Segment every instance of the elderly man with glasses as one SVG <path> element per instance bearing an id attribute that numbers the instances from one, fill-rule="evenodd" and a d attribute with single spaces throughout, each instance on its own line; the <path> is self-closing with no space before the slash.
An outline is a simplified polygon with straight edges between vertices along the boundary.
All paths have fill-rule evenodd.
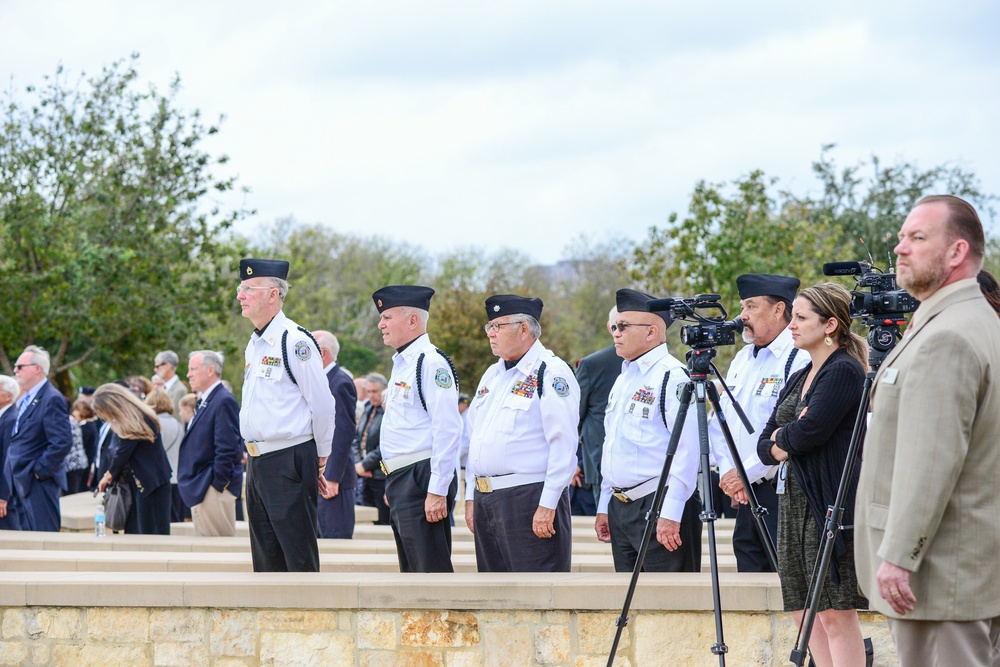
<path id="1" fill-rule="evenodd" d="M 570 366 L 542 345 L 539 320 L 543 305 L 541 299 L 497 294 L 485 300 L 488 323 L 485 328 L 493 353 L 501 359 L 483 375 L 467 415 L 472 431 L 467 466 L 466 523 L 474 535 L 478 571 L 527 571 L 568 572 L 571 564 L 571 513 L 568 487 L 576 471 L 580 390 Z"/>
<path id="2" fill-rule="evenodd" d="M 250 319 L 255 328 L 245 352 L 245 370 L 239 428 L 247 448 L 246 497 L 254 571 L 319 572 L 317 509 L 318 494 L 326 490 L 325 463 L 331 449 L 335 428 L 335 402 L 323 371 L 320 349 L 310 333 L 285 316 L 281 308 L 288 291 L 287 275 L 290 263 L 281 260 L 247 259 L 240 260 L 241 283 L 236 293 L 244 317 Z"/>
<path id="3" fill-rule="evenodd" d="M 157 353 L 154 359 L 154 374 L 163 381 L 163 388 L 170 397 L 174 406 L 174 414 L 179 414 L 179 400 L 188 393 L 188 388 L 176 373 L 179 362 L 179 357 L 174 351 L 166 350 Z M 156 381 L 154 376 L 154 387 Z"/>

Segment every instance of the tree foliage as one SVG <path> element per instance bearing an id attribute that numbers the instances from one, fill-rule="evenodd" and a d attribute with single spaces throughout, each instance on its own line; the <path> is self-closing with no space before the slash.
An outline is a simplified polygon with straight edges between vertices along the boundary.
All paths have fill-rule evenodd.
<path id="1" fill-rule="evenodd" d="M 53 354 L 53 373 L 67 391 L 67 370 L 88 360 L 109 375 L 124 374 L 141 362 L 145 368 L 156 349 L 183 343 L 189 333 L 225 311 L 223 286 L 229 287 L 238 253 L 223 233 L 244 211 L 221 212 L 213 197 L 234 187 L 234 178 L 217 178 L 211 171 L 227 159 L 212 156 L 200 147 L 206 137 L 218 132 L 218 125 L 204 125 L 197 111 L 186 113 L 175 107 L 180 81 L 175 79 L 166 95 L 140 86 L 136 56 L 106 68 L 98 77 L 71 80 L 61 68 L 38 89 L 28 87 L 25 101 L 10 91 L 6 96 L 0 145 L 0 277 L 11 297 L 0 302 L 0 363 L 8 373 L 12 360 L 26 344 L 41 344 Z"/>

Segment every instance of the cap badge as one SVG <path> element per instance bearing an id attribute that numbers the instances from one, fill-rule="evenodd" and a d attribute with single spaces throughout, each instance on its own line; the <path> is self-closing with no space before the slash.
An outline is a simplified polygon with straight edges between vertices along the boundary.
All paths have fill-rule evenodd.
<path id="1" fill-rule="evenodd" d="M 246 269 L 246 274 L 248 275 L 252 275 L 253 273 L 253 268 L 248 266 Z"/>
<path id="2" fill-rule="evenodd" d="M 380 298 L 377 302 L 377 306 L 380 308 L 382 307 L 383 303 L 381 299 Z"/>
<path id="3" fill-rule="evenodd" d="M 494 312 L 499 312 L 500 310 L 500 305 L 498 304 L 493 306 L 495 307 L 493 308 Z"/>

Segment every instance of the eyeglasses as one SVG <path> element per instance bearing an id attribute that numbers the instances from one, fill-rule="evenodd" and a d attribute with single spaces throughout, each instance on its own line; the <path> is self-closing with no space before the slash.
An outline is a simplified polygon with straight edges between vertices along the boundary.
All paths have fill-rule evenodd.
<path id="1" fill-rule="evenodd" d="M 160 362 L 158 363 L 154 363 L 154 370 L 166 365 L 166 362 Z"/>
<path id="2" fill-rule="evenodd" d="M 238 298 L 242 293 L 248 292 L 252 290 L 258 290 L 262 289 L 266 290 L 275 289 L 277 288 L 266 286 L 259 286 L 241 285 L 236 288 L 236 294 Z"/>
<path id="3" fill-rule="evenodd" d="M 643 326 L 652 326 L 654 323 L 634 323 L 621 322 L 610 325 L 611 333 L 620 332 L 624 333 L 626 329 L 630 327 Z"/>
<path id="4" fill-rule="evenodd" d="M 484 331 L 488 334 L 492 332 L 496 334 L 499 333 L 502 327 L 516 325 L 521 324 L 521 322 L 514 322 L 500 323 L 492 322 L 487 324 L 483 326 Z"/>
<path id="5" fill-rule="evenodd" d="M 25 364 L 15 364 L 12 369 L 16 372 L 21 370 L 27 367 L 33 366 L 37 366 L 40 364 L 34 363 L 29 363 Z"/>

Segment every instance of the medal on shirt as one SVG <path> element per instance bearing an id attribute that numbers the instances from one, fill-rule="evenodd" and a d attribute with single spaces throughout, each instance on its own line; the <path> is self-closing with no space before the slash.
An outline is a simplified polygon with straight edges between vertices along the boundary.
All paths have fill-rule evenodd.
<path id="1" fill-rule="evenodd" d="M 769 396 L 773 397 L 778 395 L 780 388 L 783 383 L 781 376 L 771 376 L 766 378 L 762 378 L 755 392 L 755 395 L 760 396 Z"/>
<path id="2" fill-rule="evenodd" d="M 400 381 L 395 381 L 393 389 L 393 396 L 399 398 L 408 399 L 410 395 L 411 386 L 404 382 Z"/>
<path id="3" fill-rule="evenodd" d="M 655 395 L 651 386 L 646 386 L 637 390 L 632 396 L 631 400 L 647 405 L 652 405 L 655 399 Z"/>
<path id="4" fill-rule="evenodd" d="M 513 387 L 511 393 L 515 395 L 527 398 L 532 398 L 534 395 L 537 388 L 537 375 L 533 374 L 522 380 L 517 381 Z"/>
<path id="5" fill-rule="evenodd" d="M 275 380 L 280 379 L 283 373 L 282 361 L 280 357 L 263 356 L 255 374 L 259 378 Z"/>

